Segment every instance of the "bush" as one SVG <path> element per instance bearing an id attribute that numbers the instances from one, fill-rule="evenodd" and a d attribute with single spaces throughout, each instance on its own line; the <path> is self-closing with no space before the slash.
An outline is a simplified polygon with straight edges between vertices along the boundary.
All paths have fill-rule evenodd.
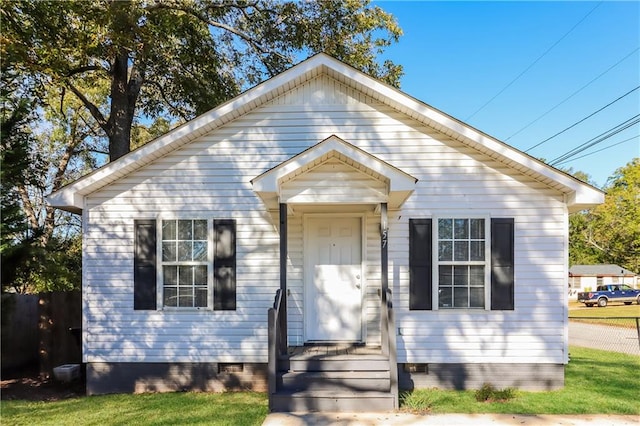
<path id="1" fill-rule="evenodd" d="M 482 387 L 475 392 L 475 397 L 478 402 L 495 402 L 506 401 L 515 398 L 516 392 L 514 388 L 496 389 L 490 384 L 485 383 Z"/>

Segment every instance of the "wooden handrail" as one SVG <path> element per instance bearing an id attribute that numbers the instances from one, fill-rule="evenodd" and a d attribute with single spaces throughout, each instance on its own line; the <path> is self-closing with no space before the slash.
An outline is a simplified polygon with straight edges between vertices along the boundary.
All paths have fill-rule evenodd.
<path id="1" fill-rule="evenodd" d="M 387 330 L 386 335 L 386 352 L 389 358 L 390 374 L 390 391 L 394 398 L 395 409 L 399 409 L 398 373 L 397 362 L 397 351 L 395 333 L 395 321 L 393 308 L 392 289 L 386 289 L 386 300 L 384 312 L 386 319 Z"/>
<path id="2" fill-rule="evenodd" d="M 276 383 L 278 367 L 278 358 L 286 352 L 286 342 L 284 338 L 283 322 L 283 318 L 286 313 L 282 308 L 283 302 L 283 293 L 281 289 L 278 289 L 275 295 L 273 307 L 268 310 L 268 379 L 270 407 L 271 405 L 271 395 L 276 393 Z"/>

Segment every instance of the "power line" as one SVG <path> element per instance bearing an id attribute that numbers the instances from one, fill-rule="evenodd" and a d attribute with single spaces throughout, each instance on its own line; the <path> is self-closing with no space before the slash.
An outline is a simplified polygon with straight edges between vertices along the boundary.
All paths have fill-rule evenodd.
<path id="1" fill-rule="evenodd" d="M 636 138 L 640 138 L 640 135 L 636 135 L 618 142 L 608 146 L 584 155 L 577 157 L 572 158 L 558 163 L 556 163 L 556 165 L 560 165 L 583 158 L 587 157 L 602 151 L 609 149 L 627 142 Z"/>
<path id="2" fill-rule="evenodd" d="M 524 151 L 525 153 L 543 144 L 565 132 L 588 119 L 627 96 L 636 90 L 640 89 L 640 86 L 638 86 L 623 95 L 582 119 L 550 137 L 540 142 Z"/>
<path id="3" fill-rule="evenodd" d="M 583 90 L 590 85 L 610 71 L 639 50 L 640 50 L 639 46 L 632 51 L 613 65 L 593 79 L 574 92 L 566 98 L 544 113 L 526 125 L 510 136 L 505 139 L 505 142 L 523 131 L 547 115 L 563 104 Z"/>
<path id="4" fill-rule="evenodd" d="M 567 32 L 543 53 L 529 65 L 526 69 L 519 74 L 510 82 L 504 87 L 495 95 L 473 113 L 464 120 L 467 121 L 473 117 L 482 110 L 518 80 L 546 55 L 565 38 L 592 13 L 604 2 L 601 1 L 593 8 L 579 21 Z"/>
<path id="5" fill-rule="evenodd" d="M 640 123 L 640 113 L 629 119 L 608 130 L 597 136 L 549 162 L 550 165 L 554 166 L 561 162 L 563 162 L 593 146 L 594 146 L 636 124 Z"/>

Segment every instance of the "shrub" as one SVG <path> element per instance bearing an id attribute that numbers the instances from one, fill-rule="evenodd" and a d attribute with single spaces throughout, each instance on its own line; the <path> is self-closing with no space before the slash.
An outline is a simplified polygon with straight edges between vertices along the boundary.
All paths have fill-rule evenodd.
<path id="1" fill-rule="evenodd" d="M 506 401 L 515 398 L 516 392 L 514 388 L 497 389 L 490 384 L 485 383 L 482 387 L 475 392 L 475 397 L 478 402 L 497 402 Z"/>

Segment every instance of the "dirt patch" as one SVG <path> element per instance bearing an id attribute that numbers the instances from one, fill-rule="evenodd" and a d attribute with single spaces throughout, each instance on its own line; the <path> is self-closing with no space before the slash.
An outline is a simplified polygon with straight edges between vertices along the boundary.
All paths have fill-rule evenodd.
<path id="1" fill-rule="evenodd" d="M 3 372 L 0 382 L 0 399 L 5 400 L 51 401 L 80 397 L 86 395 L 84 380 L 78 379 L 68 382 L 64 382 L 58 381 L 52 378 L 48 379 L 39 378 L 36 368 L 22 369 L 24 370 Z"/>

